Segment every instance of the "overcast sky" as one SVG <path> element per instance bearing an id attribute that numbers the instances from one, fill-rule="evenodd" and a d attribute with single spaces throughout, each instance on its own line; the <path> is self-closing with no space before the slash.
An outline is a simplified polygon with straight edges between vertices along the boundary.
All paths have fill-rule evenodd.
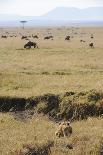
<path id="1" fill-rule="evenodd" d="M 54 8 L 59 7 L 74 7 L 83 8 L 99 6 L 103 6 L 103 0 L 0 0 L 0 14 L 13 14 L 33 16 L 37 16 L 42 15 L 51 10 Z"/>

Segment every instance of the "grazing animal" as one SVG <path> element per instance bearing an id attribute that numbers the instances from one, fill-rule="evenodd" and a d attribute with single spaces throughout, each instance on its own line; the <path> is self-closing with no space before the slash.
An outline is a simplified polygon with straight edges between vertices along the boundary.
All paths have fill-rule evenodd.
<path id="1" fill-rule="evenodd" d="M 7 36 L 3 35 L 2 34 L 1 38 L 7 38 Z"/>
<path id="2" fill-rule="evenodd" d="M 92 43 L 91 43 L 88 45 L 92 48 L 94 48 L 94 44 Z"/>
<path id="3" fill-rule="evenodd" d="M 55 132 L 55 135 L 59 137 L 59 138 L 62 137 L 67 137 L 71 135 L 72 133 L 72 127 L 70 126 L 70 122 L 62 122 L 64 123 L 60 123 L 59 126 L 58 130 Z"/>
<path id="4" fill-rule="evenodd" d="M 44 40 L 52 39 L 53 41 L 53 36 L 48 36 L 44 37 Z"/>
<path id="5" fill-rule="evenodd" d="M 50 34 L 49 38 L 53 39 L 53 36 L 51 35 Z"/>
<path id="6" fill-rule="evenodd" d="M 33 35 L 32 33 L 32 37 L 37 39 L 40 38 L 36 35 Z"/>
<path id="7" fill-rule="evenodd" d="M 79 41 L 81 42 L 85 42 L 87 41 L 81 40 Z"/>
<path id="8" fill-rule="evenodd" d="M 22 36 L 21 39 L 27 39 L 27 36 Z"/>
<path id="9" fill-rule="evenodd" d="M 65 39 L 66 40 L 70 40 L 70 36 L 66 36 Z"/>
<path id="10" fill-rule="evenodd" d="M 33 46 L 34 48 L 38 48 L 37 43 L 29 41 L 29 42 L 24 45 L 24 48 L 29 49 Z"/>
<path id="11" fill-rule="evenodd" d="M 50 39 L 48 36 L 43 38 L 45 39 L 43 40 L 47 40 Z"/>
<path id="12" fill-rule="evenodd" d="M 95 38 L 94 37 L 92 33 L 91 35 L 91 39 Z"/>

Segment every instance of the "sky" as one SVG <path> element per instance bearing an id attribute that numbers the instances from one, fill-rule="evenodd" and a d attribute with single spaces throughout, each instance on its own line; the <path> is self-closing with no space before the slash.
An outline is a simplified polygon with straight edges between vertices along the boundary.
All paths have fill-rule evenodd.
<path id="1" fill-rule="evenodd" d="M 73 7 L 82 8 L 80 9 L 85 8 L 92 7 L 103 6 L 103 0 L 0 0 L 0 14 L 14 14 L 28 16 L 38 16 L 43 15 L 49 11 L 50 11 L 55 8 L 58 7 Z"/>

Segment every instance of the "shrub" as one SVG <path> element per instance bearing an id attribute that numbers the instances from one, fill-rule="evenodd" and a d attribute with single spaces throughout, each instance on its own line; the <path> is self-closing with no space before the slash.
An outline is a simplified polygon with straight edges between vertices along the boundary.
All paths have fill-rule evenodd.
<path id="1" fill-rule="evenodd" d="M 40 101 L 37 105 L 37 112 L 39 113 L 44 112 L 42 113 L 46 113 L 47 109 L 48 106 L 46 102 L 41 101 L 41 103 Z"/>

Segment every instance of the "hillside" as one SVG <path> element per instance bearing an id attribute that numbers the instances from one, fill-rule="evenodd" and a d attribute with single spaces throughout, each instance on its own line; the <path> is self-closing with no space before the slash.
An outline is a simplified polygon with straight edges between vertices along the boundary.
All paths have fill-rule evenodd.
<path id="1" fill-rule="evenodd" d="M 79 20 L 79 21 L 84 20 L 82 21 L 88 20 L 86 21 L 91 20 L 95 21 L 98 20 L 103 20 L 103 7 L 92 7 L 84 9 L 80 9 L 69 7 L 58 7 L 44 15 L 43 17 L 47 19 L 58 20 L 76 20 L 74 21 Z"/>
<path id="2" fill-rule="evenodd" d="M 72 25 L 74 26 L 78 24 L 79 25 L 103 25 L 103 7 L 92 7 L 84 9 L 81 9 L 69 7 L 58 7 L 54 9 L 41 16 L 25 16 L 15 15 L 1 14 L 0 17 L 0 26 L 20 26 L 20 22 L 18 22 L 22 20 L 26 20 L 29 22 L 25 25 L 30 26 L 57 26 Z"/>

